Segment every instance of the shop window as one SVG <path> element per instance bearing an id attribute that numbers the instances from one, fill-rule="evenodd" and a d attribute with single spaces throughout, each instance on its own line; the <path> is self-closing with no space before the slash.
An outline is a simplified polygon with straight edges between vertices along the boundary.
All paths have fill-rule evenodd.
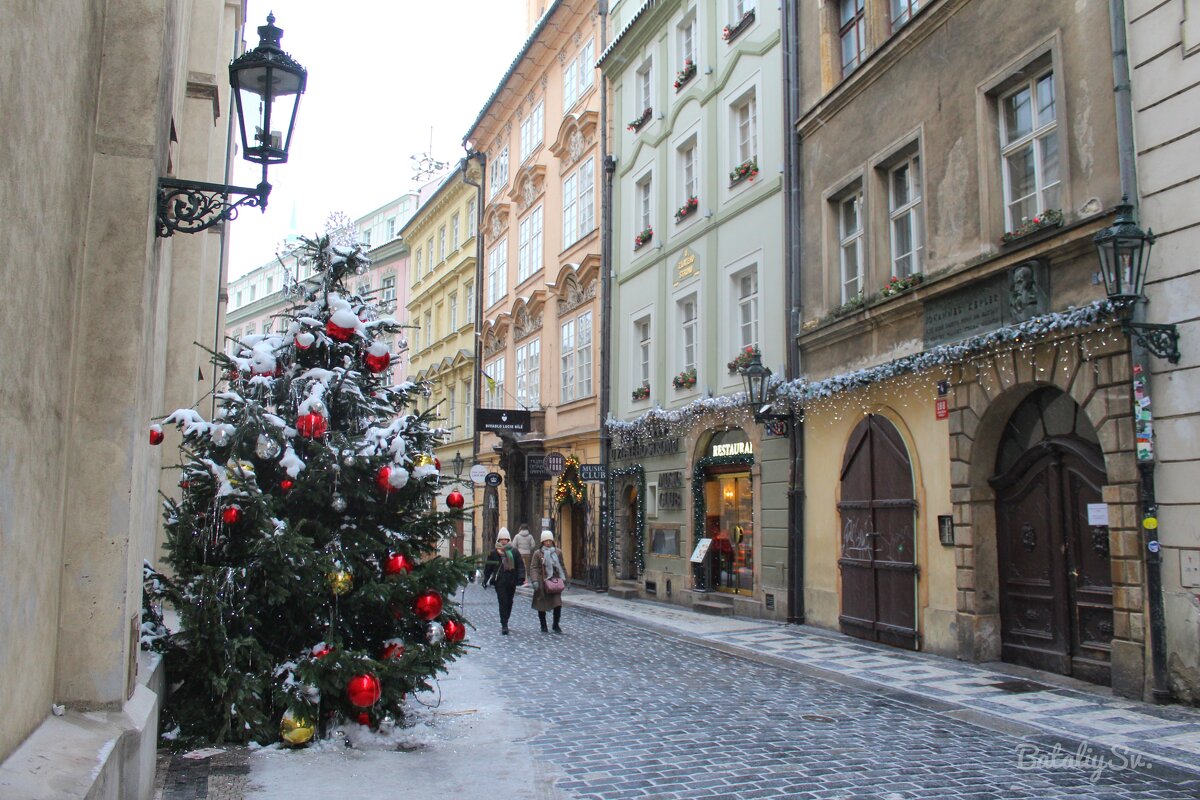
<path id="1" fill-rule="evenodd" d="M 651 532 L 651 552 L 656 555 L 681 556 L 681 538 L 679 526 L 653 528 Z"/>

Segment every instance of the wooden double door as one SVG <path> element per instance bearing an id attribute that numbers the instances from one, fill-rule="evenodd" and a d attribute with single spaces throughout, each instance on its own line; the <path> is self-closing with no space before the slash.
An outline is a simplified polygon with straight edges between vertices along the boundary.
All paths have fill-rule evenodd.
<path id="1" fill-rule="evenodd" d="M 885 417 L 872 414 L 863 419 L 851 434 L 841 472 L 841 498 L 838 504 L 841 524 L 841 613 L 839 618 L 841 630 L 849 635 L 911 649 L 917 648 L 916 613 L 916 569 L 914 546 L 916 505 L 910 459 L 901 435 Z"/>
<path id="2" fill-rule="evenodd" d="M 1101 490 L 1106 481 L 1101 450 L 1094 443 L 1067 437 L 1040 441 L 991 481 L 996 493 L 997 551 L 1003 660 L 1104 684 L 1110 684 L 1110 648 L 1113 631 L 1111 570 L 1108 527 L 1089 525 L 1088 506 L 1102 503 Z"/>

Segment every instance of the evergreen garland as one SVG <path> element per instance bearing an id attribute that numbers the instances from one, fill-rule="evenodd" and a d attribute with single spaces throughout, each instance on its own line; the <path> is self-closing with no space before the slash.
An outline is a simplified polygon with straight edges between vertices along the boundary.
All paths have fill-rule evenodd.
<path id="1" fill-rule="evenodd" d="M 580 462 L 575 455 L 569 455 L 565 460 L 564 472 L 558 477 L 554 493 L 554 501 L 556 505 L 561 506 L 565 504 L 580 506 L 586 504 L 586 489 L 579 475 Z"/>
<path id="2" fill-rule="evenodd" d="M 610 469 L 611 484 L 615 484 L 617 478 L 632 475 L 637 476 L 637 507 L 635 523 L 637 546 L 635 561 L 638 575 L 643 574 L 645 567 L 645 497 L 646 489 L 645 470 L 640 464 L 627 467 Z M 610 562 L 615 569 L 618 565 L 619 559 L 617 537 L 611 534 L 609 538 Z M 609 491 L 609 521 L 615 521 L 615 507 L 617 491 Z"/>

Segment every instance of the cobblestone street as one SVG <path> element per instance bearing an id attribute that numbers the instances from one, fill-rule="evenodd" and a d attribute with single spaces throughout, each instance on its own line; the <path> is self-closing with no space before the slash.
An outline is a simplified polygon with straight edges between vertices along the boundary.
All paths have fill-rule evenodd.
<path id="1" fill-rule="evenodd" d="M 163 763 L 159 783 L 161 800 L 260 800 L 288 796 L 291 789 L 278 781 L 306 769 L 304 784 L 319 795 L 357 787 L 356 797 L 450 797 L 464 791 L 525 793 L 530 797 L 619 799 L 624 798 L 1194 798 L 1200 795 L 1200 773 L 1145 758 L 1138 769 L 1130 766 L 1138 757 L 1123 748 L 1029 733 L 997 718 L 985 726 L 967 723 L 931 701 L 815 677 L 802 671 L 722 651 L 582 607 L 584 592 L 563 611 L 563 635 L 541 634 L 527 597 L 518 594 L 511 636 L 500 636 L 493 594 L 472 586 L 466 593 L 467 613 L 476 626 L 468 640 L 479 646 L 440 683 L 444 703 L 418 753 L 401 745 L 376 754 L 373 765 L 392 763 L 400 781 L 363 780 L 362 754 L 356 750 L 228 752 L 191 764 L 179 756 Z M 662 616 L 718 629 L 737 623 L 664 608 Z M 456 710 L 455 697 L 470 694 L 470 707 Z M 430 768 L 444 754 L 454 756 L 440 768 Z M 1175 709 L 1176 716 L 1190 721 L 1189 710 Z"/>

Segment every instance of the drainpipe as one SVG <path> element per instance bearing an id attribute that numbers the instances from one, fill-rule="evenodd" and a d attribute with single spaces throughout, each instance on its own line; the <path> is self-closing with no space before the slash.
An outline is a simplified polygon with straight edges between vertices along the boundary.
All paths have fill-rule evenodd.
<path id="1" fill-rule="evenodd" d="M 484 189 L 486 182 L 487 157 L 485 153 L 472 149 L 460 163 L 464 183 L 476 187 L 477 191 L 476 226 L 476 263 L 474 285 L 474 327 L 475 331 L 474 358 L 474 372 L 472 390 L 472 423 L 473 430 L 472 463 L 478 462 L 480 453 L 480 433 L 476 417 L 477 409 L 481 406 L 482 348 L 481 334 L 483 317 L 482 289 L 484 253 L 483 230 L 484 206 Z M 469 179 L 468 164 L 473 159 L 478 161 L 481 169 L 479 183 Z M 486 526 L 481 525 L 475 530 L 473 513 L 473 552 L 484 552 L 482 541 L 476 541 L 477 534 Z"/>
<path id="2" fill-rule="evenodd" d="M 600 140 L 604 169 L 604 180 L 602 186 L 601 221 L 601 341 L 606 344 L 601 349 L 601 365 L 599 411 L 599 433 L 600 461 L 605 478 L 602 484 L 600 515 L 601 523 L 598 527 L 597 544 L 598 565 L 595 586 L 605 591 L 608 587 L 608 539 L 612 522 L 608 517 L 611 486 L 608 478 L 610 438 L 606 423 L 611 405 L 611 348 L 607 345 L 611 341 L 612 271 L 611 245 L 612 225 L 612 189 L 615 161 L 609 152 L 608 131 L 608 106 L 607 81 L 602 71 L 600 81 Z M 600 53 L 604 52 L 608 45 L 607 19 L 608 15 L 608 0 L 599 0 L 597 12 L 600 19 L 601 40 Z"/>
<path id="3" fill-rule="evenodd" d="M 799 29 L 799 11 L 792 3 L 784 2 L 780 4 L 781 16 L 784 83 L 784 116 L 785 167 L 784 171 L 785 293 L 787 300 L 786 337 L 786 376 L 793 380 L 799 376 L 801 367 L 797 339 L 801 317 L 801 234 L 802 200 L 800 174 L 800 142 L 795 130 L 795 121 L 800 115 L 800 81 L 798 57 Z M 787 589 L 788 623 L 803 624 L 805 620 L 804 590 L 805 500 L 804 468 L 805 464 L 803 410 L 789 421 L 789 448 L 790 460 L 787 521 L 788 528 L 787 551 L 788 583 Z"/>
<path id="4" fill-rule="evenodd" d="M 1167 680 L 1167 653 L 1161 559 L 1158 527 L 1147 527 L 1150 520 L 1157 520 L 1157 504 L 1154 480 L 1155 462 L 1151 459 L 1138 461 L 1139 497 L 1142 513 L 1145 547 L 1146 590 L 1149 609 L 1152 681 L 1151 696 L 1155 703 L 1167 703 L 1172 699 Z M 1137 188 L 1136 155 L 1124 0 L 1110 0 L 1110 15 L 1117 139 L 1121 192 L 1136 209 L 1138 194 Z M 1150 354 L 1130 336 L 1131 361 L 1135 374 L 1141 373 L 1149 384 L 1151 376 Z M 1133 322 L 1145 322 L 1145 299 L 1141 298 L 1133 308 Z"/>

